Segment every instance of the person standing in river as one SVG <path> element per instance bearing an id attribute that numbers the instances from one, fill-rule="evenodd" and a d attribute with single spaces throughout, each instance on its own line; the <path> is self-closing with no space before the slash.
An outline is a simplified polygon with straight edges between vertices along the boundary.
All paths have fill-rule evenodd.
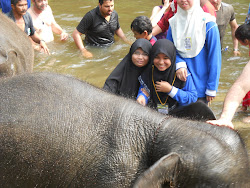
<path id="1" fill-rule="evenodd" d="M 18 27 L 28 35 L 33 42 L 39 44 L 39 50 L 42 49 L 45 53 L 49 54 L 49 50 L 44 40 L 38 35 L 33 26 L 32 18 L 31 17 L 27 10 L 28 5 L 27 4 L 27 0 L 11 0 L 11 4 L 12 10 L 6 14 L 6 15 L 16 23 Z"/>
<path id="2" fill-rule="evenodd" d="M 223 2 L 220 0 L 210 0 L 210 1 L 215 8 L 216 12 L 216 22 L 218 26 L 220 34 L 221 48 L 223 45 L 223 39 L 226 32 L 227 25 L 230 24 L 231 29 L 231 33 L 233 44 L 233 50 L 234 56 L 236 56 L 240 55 L 240 52 L 238 48 L 238 41 L 235 37 L 235 32 L 238 26 L 237 22 L 236 21 L 235 14 L 233 6 Z"/>
<path id="3" fill-rule="evenodd" d="M 51 9 L 49 5 L 48 4 L 48 0 L 32 0 L 33 6 L 30 8 L 28 10 L 32 18 L 34 24 L 34 28 L 35 28 L 37 32 L 46 43 L 53 41 L 54 39 L 53 33 L 60 35 L 61 41 L 64 41 L 68 39 L 68 35 L 59 25 L 55 20 Z"/>
<path id="4" fill-rule="evenodd" d="M 114 34 L 121 38 L 124 42 L 131 43 L 127 39 L 120 26 L 118 19 L 118 15 L 114 8 L 114 0 L 99 0 L 99 5 L 87 13 L 86 13 L 79 24 L 73 32 L 72 36 L 76 45 L 81 52 L 83 56 L 88 58 L 93 57 L 93 54 L 86 49 L 83 43 L 81 36 L 83 34 L 85 34 L 85 39 L 84 41 L 86 45 L 99 46 L 111 46 L 114 42 Z"/>

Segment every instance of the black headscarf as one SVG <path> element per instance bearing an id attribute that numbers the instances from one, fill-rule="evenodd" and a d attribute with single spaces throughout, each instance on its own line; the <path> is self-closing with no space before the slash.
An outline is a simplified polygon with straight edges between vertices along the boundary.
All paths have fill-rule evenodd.
<path id="1" fill-rule="evenodd" d="M 156 42 L 153 46 L 151 55 L 151 59 L 150 66 L 148 66 L 139 78 L 140 83 L 146 88 L 147 92 L 150 93 L 150 97 L 149 106 L 156 108 L 157 104 L 161 104 L 156 94 L 155 87 L 154 89 L 152 78 L 152 72 L 153 74 L 153 79 L 155 84 L 158 81 L 167 81 L 171 86 L 172 84 L 176 87 L 181 89 L 185 86 L 185 82 L 182 81 L 177 78 L 176 73 L 176 49 L 173 43 L 170 41 L 166 39 L 160 39 L 156 41 Z M 171 66 L 167 69 L 164 71 L 160 71 L 155 67 L 153 62 L 155 57 L 160 53 L 162 53 L 166 55 L 171 61 Z M 162 103 L 166 103 L 165 102 L 167 98 L 167 103 L 169 106 L 169 111 L 177 106 L 177 101 L 167 96 L 169 95 L 163 92 L 158 92 L 159 97 Z"/>
<path id="2" fill-rule="evenodd" d="M 144 39 L 137 39 L 132 45 L 130 49 L 130 51 L 125 57 L 117 66 L 109 76 L 105 82 L 103 88 L 106 90 L 116 94 L 131 98 L 136 98 L 139 88 L 140 85 L 138 79 L 142 72 L 148 65 L 148 63 L 146 66 L 142 67 L 137 67 L 132 61 L 132 56 L 135 51 L 139 48 L 140 48 L 146 53 L 150 55 L 151 51 L 152 47 L 152 45 L 148 40 Z M 150 60 L 150 56 L 149 57 L 149 62 Z"/>

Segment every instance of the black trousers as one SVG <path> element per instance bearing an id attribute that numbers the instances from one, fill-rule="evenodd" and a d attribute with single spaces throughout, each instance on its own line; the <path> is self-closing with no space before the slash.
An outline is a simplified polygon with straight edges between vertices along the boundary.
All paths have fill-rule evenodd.
<path id="1" fill-rule="evenodd" d="M 215 120 L 216 118 L 213 112 L 204 102 L 198 101 L 197 102 L 189 104 L 190 105 L 178 107 L 174 109 L 170 112 L 169 111 L 169 115 L 171 115 L 175 117 L 188 119 L 193 120 L 204 121 L 204 122 L 208 120 Z"/>

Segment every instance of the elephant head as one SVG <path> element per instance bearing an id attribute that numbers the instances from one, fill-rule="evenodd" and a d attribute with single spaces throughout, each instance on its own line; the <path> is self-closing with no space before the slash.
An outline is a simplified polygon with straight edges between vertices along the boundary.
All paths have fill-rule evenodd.
<path id="1" fill-rule="evenodd" d="M 162 125 L 157 132 L 154 141 L 154 146 L 151 152 L 152 154 L 152 166 L 143 173 L 136 181 L 134 188 L 152 187 L 156 188 L 164 185 L 172 187 L 199 188 L 204 187 L 208 188 L 221 187 L 231 187 L 235 188 L 240 187 L 250 187 L 250 178 L 249 165 L 246 151 L 244 147 L 244 144 L 236 131 L 223 127 L 212 126 L 205 123 L 190 121 L 183 122 L 182 120 L 169 120 L 171 121 Z"/>
<path id="2" fill-rule="evenodd" d="M 10 77 L 27 72 L 29 73 L 33 71 L 34 51 L 30 40 L 26 34 L 21 30 L 20 30 L 14 22 L 7 17 L 1 13 L 0 14 L 0 42 L 0 77 Z"/>

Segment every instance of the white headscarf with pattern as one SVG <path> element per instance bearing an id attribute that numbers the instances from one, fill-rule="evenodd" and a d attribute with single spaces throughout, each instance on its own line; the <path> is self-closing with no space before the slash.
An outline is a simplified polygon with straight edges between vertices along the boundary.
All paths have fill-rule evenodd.
<path id="1" fill-rule="evenodd" d="M 176 48 L 178 52 L 182 57 L 186 58 L 190 58 L 194 57 L 198 55 L 202 49 L 205 43 L 206 35 L 206 23 L 211 21 L 216 22 L 216 21 L 215 17 L 208 13 L 204 12 L 202 8 L 200 6 L 200 0 L 193 0 L 193 6 L 188 10 L 183 10 L 178 4 L 177 8 L 177 12 L 169 21 L 171 27 L 173 40 Z"/>

